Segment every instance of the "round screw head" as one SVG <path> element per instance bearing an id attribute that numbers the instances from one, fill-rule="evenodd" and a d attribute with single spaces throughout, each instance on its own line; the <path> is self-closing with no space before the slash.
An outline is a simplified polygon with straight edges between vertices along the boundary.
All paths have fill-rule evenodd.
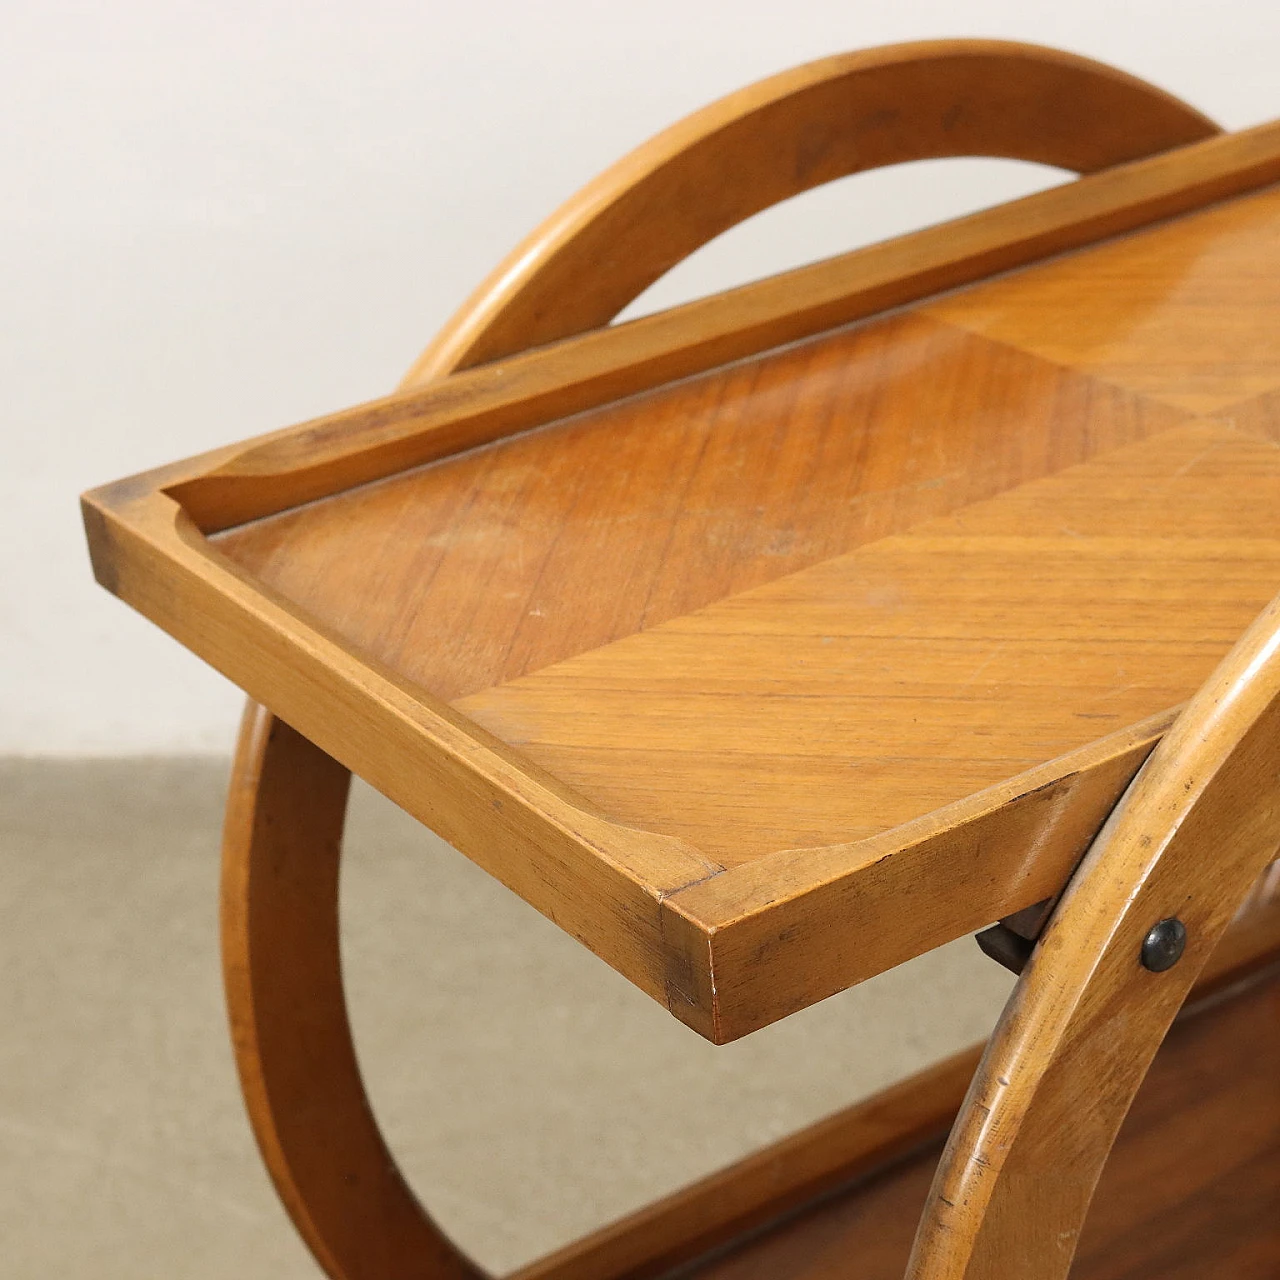
<path id="1" fill-rule="evenodd" d="M 1164 972 L 1178 963 L 1184 951 L 1187 938 L 1187 930 L 1179 919 L 1170 917 L 1152 926 L 1142 943 L 1141 960 L 1144 967 L 1153 972 Z"/>

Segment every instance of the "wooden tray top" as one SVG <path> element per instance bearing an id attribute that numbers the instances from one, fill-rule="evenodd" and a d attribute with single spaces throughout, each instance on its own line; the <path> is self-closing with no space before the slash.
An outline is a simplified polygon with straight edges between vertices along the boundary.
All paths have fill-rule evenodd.
<path id="1" fill-rule="evenodd" d="M 1162 157 L 1094 178 L 874 250 L 735 294 L 460 374 L 432 387 L 87 494 L 86 513 L 99 578 L 566 928 L 707 1037 L 726 1041 L 1055 892 L 1170 719 L 1280 585 L 1280 186 L 1280 129 L 1186 147 L 1181 170 Z M 1126 229 L 1121 236 L 878 315 L 885 306 Z M 933 264 L 899 297 L 874 283 L 924 259 Z M 1016 241 L 1007 228 L 1030 221 L 1059 231 Z"/>

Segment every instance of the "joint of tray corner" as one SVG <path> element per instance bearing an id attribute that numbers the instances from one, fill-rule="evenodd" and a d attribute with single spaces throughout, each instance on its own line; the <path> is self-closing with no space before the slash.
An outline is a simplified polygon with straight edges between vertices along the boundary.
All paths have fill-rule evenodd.
<path id="1" fill-rule="evenodd" d="M 714 864 L 709 864 L 711 868 L 705 874 L 695 877 L 677 885 L 658 889 L 656 893 L 656 899 L 660 905 L 665 904 L 667 900 L 688 890 L 707 883 L 724 874 L 727 868 Z"/>

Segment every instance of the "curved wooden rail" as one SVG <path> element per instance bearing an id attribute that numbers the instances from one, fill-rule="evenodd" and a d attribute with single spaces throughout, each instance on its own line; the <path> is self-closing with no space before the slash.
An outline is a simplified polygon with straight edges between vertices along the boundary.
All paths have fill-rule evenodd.
<path id="1" fill-rule="evenodd" d="M 1220 131 L 1215 124 L 1180 100 L 1132 76 L 1083 57 L 1022 43 L 984 40 L 944 40 L 896 45 L 835 56 L 794 68 L 742 89 L 689 116 L 633 151 L 571 198 L 512 252 L 469 298 L 416 362 L 405 386 L 605 325 L 663 274 L 723 231 L 785 199 L 850 174 L 912 160 L 956 156 L 990 156 L 1029 160 L 1085 174 L 1199 140 Z"/>
<path id="2" fill-rule="evenodd" d="M 347 770 L 260 706 L 249 703 L 242 727 L 226 818 L 222 888 L 223 964 L 235 1051 L 246 1104 L 265 1163 L 295 1225 L 327 1274 L 339 1280 L 474 1280 L 482 1274 L 444 1238 L 404 1182 L 382 1138 L 363 1089 L 348 1022 L 339 955 L 338 888 L 341 840 L 350 776 Z"/>
<path id="3" fill-rule="evenodd" d="M 916 158 L 972 154 L 1010 156 L 1088 172 L 1195 141 L 1219 130 L 1191 107 L 1135 78 L 1085 59 L 1032 46 L 990 41 L 945 41 L 897 46 L 831 58 L 767 79 L 690 116 L 621 161 L 567 203 L 513 253 L 468 301 L 411 369 L 400 387 L 409 389 L 459 369 L 605 324 L 659 276 L 721 231 L 781 200 L 849 173 Z M 248 1110 L 265 1162 L 294 1223 L 326 1272 L 337 1280 L 385 1277 L 462 1280 L 482 1274 L 446 1240 L 407 1187 L 381 1137 L 359 1075 L 342 988 L 337 920 L 338 871 L 349 773 L 264 709 L 250 703 L 241 729 L 225 829 L 222 895 L 224 975 L 237 1061 Z"/>
<path id="4" fill-rule="evenodd" d="M 1056 1280 L 1067 1275 L 1091 1198 L 1117 1131 L 1175 1014 L 1236 911 L 1250 897 L 1280 844 L 1280 604 L 1278 599 L 1255 622 L 1158 745 L 1080 864 L 1032 957 L 983 1057 L 939 1166 L 908 1271 L 908 1280 L 985 1280 L 995 1276 Z M 1140 961 L 1147 931 L 1168 918 L 1182 921 L 1187 937 L 1185 953 L 1173 967 L 1154 973 Z"/>

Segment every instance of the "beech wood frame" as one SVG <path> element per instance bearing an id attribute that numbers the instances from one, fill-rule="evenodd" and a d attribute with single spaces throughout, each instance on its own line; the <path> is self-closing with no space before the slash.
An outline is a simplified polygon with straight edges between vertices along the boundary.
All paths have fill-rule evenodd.
<path id="1" fill-rule="evenodd" d="M 501 839 L 515 855 L 490 868 L 707 1036 L 727 1040 L 790 1012 L 766 991 L 739 991 L 741 1005 L 727 1009 L 697 957 L 750 910 L 720 919 L 681 894 L 726 873 L 677 841 L 624 831 L 584 809 L 449 709 L 406 687 L 250 584 L 211 548 L 204 535 L 668 380 L 1280 179 L 1280 125 L 1221 137 L 1204 118 L 1136 80 L 1062 54 L 989 42 L 938 42 L 834 59 L 769 80 L 686 121 L 600 179 L 513 255 L 423 355 L 397 397 L 87 494 L 85 514 L 98 578 L 298 725 L 250 703 L 240 741 L 227 820 L 223 887 L 225 971 L 241 1080 L 262 1151 L 291 1217 L 330 1276 L 470 1278 L 479 1274 L 437 1231 L 395 1169 L 364 1096 L 347 1025 L 337 941 L 337 877 L 349 765 L 469 852 Z M 930 843 L 973 824 L 1016 821 L 1020 799 L 1050 786 L 1070 797 L 1077 824 L 1007 899 L 985 902 L 981 924 L 1055 893 L 1063 896 L 978 1069 L 970 1052 L 519 1274 L 522 1280 L 642 1277 L 680 1263 L 799 1201 L 906 1152 L 945 1128 L 973 1074 L 907 1273 L 914 1277 L 1063 1276 L 1112 1138 L 1169 1023 L 1203 969 L 1202 986 L 1256 964 L 1280 943 L 1280 915 L 1268 895 L 1214 948 L 1280 844 L 1280 605 L 1272 605 L 1176 721 L 1172 712 L 1080 754 L 1069 780 L 1026 776 L 918 824 L 917 841 L 887 860 L 898 874 L 927 875 Z M 651 186 L 734 124 L 751 133 L 780 108 L 850 83 L 898 95 L 923 72 L 974 74 L 994 65 L 1059 89 L 1063 76 L 1149 106 L 1148 136 L 1090 139 L 1096 177 L 951 224 L 467 374 L 452 370 L 603 325 L 639 291 L 708 235 L 685 230 L 560 320 L 547 319 L 546 297 L 562 296 L 598 235 L 628 229 Z M 640 907 L 641 935 L 618 941 L 530 890 L 548 864 Z M 1158 912 L 1179 912 L 1193 928 L 1186 960 L 1156 983 L 1133 963 L 1141 934 Z M 1043 1176 L 1085 1068 L 1105 1072 L 1105 1104 L 1087 1111 L 1068 1178 Z M 814 903 L 823 883 L 802 904 L 810 930 L 793 963 L 812 969 L 838 919 Z M 720 215 L 710 234 L 784 196 L 851 170 L 837 164 L 766 198 L 753 194 Z M 907 958 L 883 947 L 865 969 L 814 977 L 806 1003 Z M 879 162 L 958 151 L 934 134 Z M 1003 142 L 989 152 L 1062 161 L 1064 150 Z M 1138 1013 L 1119 1044 L 1103 1015 L 1121 1001 Z M 422 809 L 423 765 L 446 805 Z M 782 1160 L 788 1176 L 765 1189 L 759 1171 Z M 1209 873 L 1201 855 L 1209 838 L 1226 851 Z M 632 874 L 637 855 L 661 878 L 655 903 L 652 878 Z M 971 926 L 955 917 L 939 928 L 940 942 Z M 323 671 L 332 694 L 317 701 L 309 688 Z M 1111 814 L 1077 871 L 1078 850 Z M 490 801 L 510 816 L 483 824 Z"/>

